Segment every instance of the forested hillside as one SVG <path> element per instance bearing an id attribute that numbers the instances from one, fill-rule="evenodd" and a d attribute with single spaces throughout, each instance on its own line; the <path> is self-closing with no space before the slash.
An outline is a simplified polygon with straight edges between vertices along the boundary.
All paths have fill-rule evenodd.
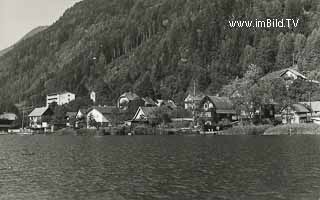
<path id="1" fill-rule="evenodd" d="M 84 0 L 66 11 L 58 21 L 42 32 L 21 42 L 12 50 L 0 58 L 0 101 L 20 102 L 25 101 L 32 105 L 44 104 L 46 93 L 67 90 L 76 93 L 78 97 L 87 96 L 90 90 L 96 90 L 100 104 L 112 104 L 121 92 L 132 90 L 140 95 L 161 98 L 174 98 L 179 104 L 196 81 L 197 91 L 214 93 L 220 92 L 222 87 L 237 78 L 242 78 L 246 73 L 250 64 L 254 64 L 261 69 L 261 76 L 273 71 L 289 67 L 296 62 L 301 70 L 314 79 L 319 80 L 320 42 L 319 16 L 320 7 L 317 0 L 158 0 Z M 298 27 L 294 29 L 282 28 L 229 28 L 228 19 L 251 20 L 267 18 L 287 18 L 300 19 Z"/>

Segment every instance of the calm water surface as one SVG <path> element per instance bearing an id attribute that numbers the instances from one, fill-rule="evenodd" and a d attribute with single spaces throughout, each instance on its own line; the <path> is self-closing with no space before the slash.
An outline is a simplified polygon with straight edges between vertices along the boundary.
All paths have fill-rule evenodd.
<path id="1" fill-rule="evenodd" d="M 65 199 L 83 199 L 87 200 L 106 199 L 124 200 L 139 199 L 171 199 L 175 200 L 202 199 L 241 199 L 248 200 L 263 199 L 267 200 L 274 199 L 320 199 L 320 136 L 281 136 L 259 137 L 242 136 L 204 137 L 181 136 L 161 137 L 145 137 L 141 136 L 127 137 L 88 137 L 66 136 L 0 136 L 0 199 L 24 200 Z"/>

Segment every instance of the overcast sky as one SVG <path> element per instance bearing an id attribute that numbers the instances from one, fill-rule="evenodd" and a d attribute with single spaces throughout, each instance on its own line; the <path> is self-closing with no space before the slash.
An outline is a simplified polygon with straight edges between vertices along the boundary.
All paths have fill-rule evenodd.
<path id="1" fill-rule="evenodd" d="M 73 5 L 80 0 L 0 0 L 0 50 L 10 46 L 20 39 L 27 33 L 33 29 L 39 26 L 50 25 L 56 21 L 63 14 L 65 10 Z"/>

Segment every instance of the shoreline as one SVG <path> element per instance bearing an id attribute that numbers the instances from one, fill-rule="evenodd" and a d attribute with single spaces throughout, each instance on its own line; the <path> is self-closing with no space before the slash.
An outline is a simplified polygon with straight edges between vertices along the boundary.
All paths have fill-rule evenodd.
<path id="1" fill-rule="evenodd" d="M 276 126 L 268 125 L 259 125 L 237 126 L 229 128 L 224 130 L 218 131 L 203 131 L 198 129 L 186 128 L 163 128 L 147 127 L 134 129 L 127 127 L 114 127 L 103 129 L 81 129 L 65 128 L 57 130 L 52 132 L 36 131 L 5 132 L 5 131 L 0 132 L 0 136 L 3 135 L 68 135 L 91 136 L 123 136 L 144 135 L 148 136 L 171 135 L 185 135 L 208 136 L 212 135 L 227 136 L 247 135 L 258 136 L 265 136 L 288 135 L 320 135 L 320 125 L 311 123 L 307 123 L 303 124 L 299 124 L 281 125 Z"/>

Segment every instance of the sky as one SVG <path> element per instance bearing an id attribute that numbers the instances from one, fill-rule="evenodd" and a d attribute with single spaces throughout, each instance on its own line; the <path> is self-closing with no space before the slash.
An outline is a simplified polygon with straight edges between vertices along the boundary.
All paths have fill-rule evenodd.
<path id="1" fill-rule="evenodd" d="M 81 0 L 0 0 L 0 50 L 12 45 L 20 39 L 27 33 L 33 29 L 39 26 L 45 26 L 53 24 L 56 21 L 62 16 L 65 10 Z"/>

